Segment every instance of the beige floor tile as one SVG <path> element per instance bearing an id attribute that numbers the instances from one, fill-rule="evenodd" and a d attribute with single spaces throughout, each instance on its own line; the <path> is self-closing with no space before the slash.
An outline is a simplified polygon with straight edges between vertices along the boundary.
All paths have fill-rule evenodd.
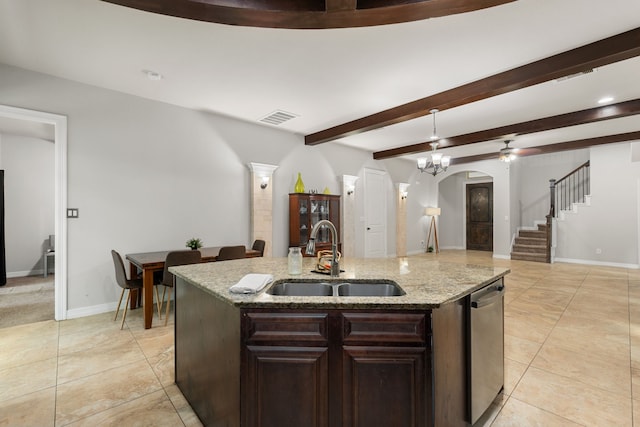
<path id="1" fill-rule="evenodd" d="M 545 344 L 564 348 L 577 353 L 591 354 L 595 356 L 629 366 L 630 362 L 630 347 L 628 342 L 617 340 L 611 340 L 601 337 L 595 339 L 586 332 L 573 330 L 569 324 L 555 327 L 546 340 Z"/>
<path id="2" fill-rule="evenodd" d="M 539 343 L 543 343 L 552 330 L 557 320 L 549 317 L 548 315 L 540 315 L 536 313 L 530 313 L 525 310 L 515 309 L 512 307 L 515 302 L 506 307 L 504 315 L 505 319 L 504 324 L 506 334 L 523 339 Z"/>
<path id="3" fill-rule="evenodd" d="M 517 308 L 524 311 L 535 313 L 542 315 L 548 315 L 557 320 L 568 305 L 574 294 L 570 292 L 555 290 L 551 290 L 544 288 L 533 287 L 522 293 L 509 307 L 511 309 Z"/>
<path id="4" fill-rule="evenodd" d="M 120 330 L 120 321 L 113 321 L 113 319 L 115 312 L 109 312 L 105 313 L 68 320 L 60 323 L 60 336 L 84 332 L 97 332 L 105 330 Z M 121 319 L 119 315 L 118 319 Z"/>
<path id="5" fill-rule="evenodd" d="M 169 350 L 147 359 L 160 382 L 164 387 L 172 385 L 175 383 L 175 369 L 174 350 L 173 347 Z"/>
<path id="6" fill-rule="evenodd" d="M 573 314 L 565 313 L 558 322 L 556 327 L 561 329 L 564 328 L 570 329 L 573 333 L 585 336 L 589 336 L 591 340 L 598 339 L 604 339 L 625 344 L 629 344 L 629 324 L 628 320 L 620 320 L 594 317 L 587 312 Z"/>
<path id="7" fill-rule="evenodd" d="M 531 366 L 559 375 L 574 379 L 584 383 L 619 395 L 623 398 L 631 398 L 631 376 L 628 364 L 617 364 L 614 359 L 602 358 L 587 352 L 575 352 L 556 345 L 545 344 L 532 362 Z"/>
<path id="8" fill-rule="evenodd" d="M 57 357 L 51 358 L 22 365 L 12 368 L 5 369 L 0 372 L 0 404 L 4 401 L 51 387 L 56 385 L 56 377 Z"/>
<path id="9" fill-rule="evenodd" d="M 41 427 L 50 426 L 54 426 L 55 412 L 55 400 L 56 390 L 54 386 L 49 388 L 23 395 L 17 397 L 6 401 L 0 402 L 0 426 L 6 427 L 17 426 L 36 426 Z"/>
<path id="10" fill-rule="evenodd" d="M 122 330 L 117 328 L 113 329 L 107 329 L 89 330 L 68 334 L 61 335 L 59 341 L 59 354 L 64 355 L 85 350 L 103 345 L 109 344 L 130 342 L 133 338 L 133 334 L 128 329 Z"/>
<path id="11" fill-rule="evenodd" d="M 532 361 L 536 354 L 540 349 L 542 345 L 540 342 L 535 342 L 505 334 L 504 340 L 505 350 L 505 357 L 510 359 L 527 365 Z"/>
<path id="12" fill-rule="evenodd" d="M 76 427 L 85 426 L 89 427 L 98 426 L 139 426 L 168 427 L 181 426 L 182 422 L 173 405 L 163 390 L 159 390 L 98 413 L 68 425 Z"/>
<path id="13" fill-rule="evenodd" d="M 505 359 L 504 374 L 504 394 L 508 396 L 512 394 L 528 367 L 528 365 L 509 359 Z"/>
<path id="14" fill-rule="evenodd" d="M 168 351 L 173 347 L 174 341 L 174 330 L 172 325 L 168 325 L 167 327 L 154 327 L 147 330 L 137 331 L 133 331 L 134 336 L 145 355 L 145 356 L 149 358 Z"/>
<path id="15" fill-rule="evenodd" d="M 543 410 L 511 397 L 506 403 L 496 418 L 491 427 L 569 427 L 573 426 L 578 427 L 582 425 L 554 414 Z"/>
<path id="16" fill-rule="evenodd" d="M 173 385 L 165 387 L 166 392 L 184 423 L 185 427 L 202 427 L 202 424 L 197 416 L 181 392 L 178 386 L 174 384 Z"/>
<path id="17" fill-rule="evenodd" d="M 115 340 L 109 343 L 105 343 L 86 349 L 60 356 L 58 360 L 58 385 L 84 377 L 115 368 L 125 366 L 138 361 L 144 360 L 145 357 L 132 335 L 123 335 L 124 338 Z"/>
<path id="18" fill-rule="evenodd" d="M 82 419 L 89 416 L 161 389 L 161 385 L 147 362 L 143 360 L 134 363 L 63 384 L 57 387 L 56 420 L 56 425 L 65 425 Z"/>
<path id="19" fill-rule="evenodd" d="M 548 372 L 531 366 L 525 374 L 513 393 L 512 397 L 546 411 L 580 424 L 595 426 L 631 426 L 632 420 L 632 410 L 631 399 L 625 399 L 579 381 Z"/>
<path id="20" fill-rule="evenodd" d="M 631 371 L 632 381 L 632 398 L 636 400 L 640 401 L 640 369 L 634 368 L 633 367 Z M 636 419 L 639 421 L 640 423 L 640 419 Z"/>
<path id="21" fill-rule="evenodd" d="M 56 355 L 58 351 L 58 324 L 54 321 L 48 321 L 31 324 L 22 325 L 12 328 L 0 329 L 0 349 L 11 349 L 11 351 L 2 351 L 0 359 L 0 370 L 6 369 L 32 363 L 38 361 L 44 360 Z"/>

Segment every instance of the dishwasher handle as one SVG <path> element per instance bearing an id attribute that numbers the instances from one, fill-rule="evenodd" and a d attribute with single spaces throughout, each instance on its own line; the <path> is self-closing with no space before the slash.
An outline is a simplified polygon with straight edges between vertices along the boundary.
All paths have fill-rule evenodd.
<path id="1" fill-rule="evenodd" d="M 471 308 L 480 308 L 492 304 L 497 300 L 503 297 L 505 292 L 505 288 L 502 284 L 495 287 L 495 291 L 487 294 L 475 301 L 471 301 Z"/>

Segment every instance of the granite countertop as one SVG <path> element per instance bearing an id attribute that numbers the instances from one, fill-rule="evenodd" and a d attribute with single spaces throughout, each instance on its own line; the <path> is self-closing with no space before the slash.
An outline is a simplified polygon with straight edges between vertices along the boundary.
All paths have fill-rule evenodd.
<path id="1" fill-rule="evenodd" d="M 340 261 L 340 268 L 344 270 L 338 278 L 332 278 L 328 275 L 313 273 L 316 258 L 303 258 L 303 274 L 294 276 L 288 274 L 287 258 L 255 258 L 173 267 L 169 268 L 171 272 L 216 297 L 236 306 L 248 308 L 355 308 L 425 309 L 438 307 L 443 304 L 457 300 L 509 273 L 509 269 L 503 268 L 441 262 L 417 256 L 416 257 L 375 259 L 344 259 Z M 393 280 L 407 293 L 401 296 L 387 297 L 304 296 L 274 296 L 266 293 L 271 284 L 257 294 L 244 295 L 230 293 L 228 289 L 248 273 L 272 274 L 275 282 L 282 280 L 301 281 L 309 280 L 339 283 L 347 281 L 368 280 Z"/>

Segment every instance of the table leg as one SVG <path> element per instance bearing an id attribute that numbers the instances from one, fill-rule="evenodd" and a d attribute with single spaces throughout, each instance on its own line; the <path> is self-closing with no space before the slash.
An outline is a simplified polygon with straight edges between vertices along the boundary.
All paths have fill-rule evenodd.
<path id="1" fill-rule="evenodd" d="M 140 306 L 141 300 L 141 296 L 138 292 L 137 290 L 131 290 L 130 307 L 130 309 L 135 309 Z M 129 277 L 132 279 L 137 277 L 138 273 L 137 267 L 135 265 L 131 264 L 130 263 L 130 268 Z"/>
<path id="2" fill-rule="evenodd" d="M 154 306 L 153 301 L 153 270 L 148 269 L 144 269 L 143 272 L 143 294 L 144 292 L 143 305 L 144 321 L 145 329 L 149 329 L 152 325 L 153 311 Z"/>

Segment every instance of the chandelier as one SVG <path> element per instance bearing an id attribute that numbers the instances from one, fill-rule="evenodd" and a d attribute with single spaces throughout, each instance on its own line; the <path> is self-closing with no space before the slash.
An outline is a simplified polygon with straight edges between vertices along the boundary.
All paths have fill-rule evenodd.
<path id="1" fill-rule="evenodd" d="M 434 142 L 429 143 L 432 149 L 430 160 L 425 157 L 417 158 L 417 167 L 421 173 L 428 173 L 434 176 L 442 172 L 446 171 L 450 164 L 451 156 L 443 156 L 442 153 L 437 153 L 436 150 L 439 144 L 435 142 L 438 138 L 436 131 L 435 115 L 438 111 L 436 108 L 429 111 L 433 116 L 433 132 L 431 138 Z"/>

